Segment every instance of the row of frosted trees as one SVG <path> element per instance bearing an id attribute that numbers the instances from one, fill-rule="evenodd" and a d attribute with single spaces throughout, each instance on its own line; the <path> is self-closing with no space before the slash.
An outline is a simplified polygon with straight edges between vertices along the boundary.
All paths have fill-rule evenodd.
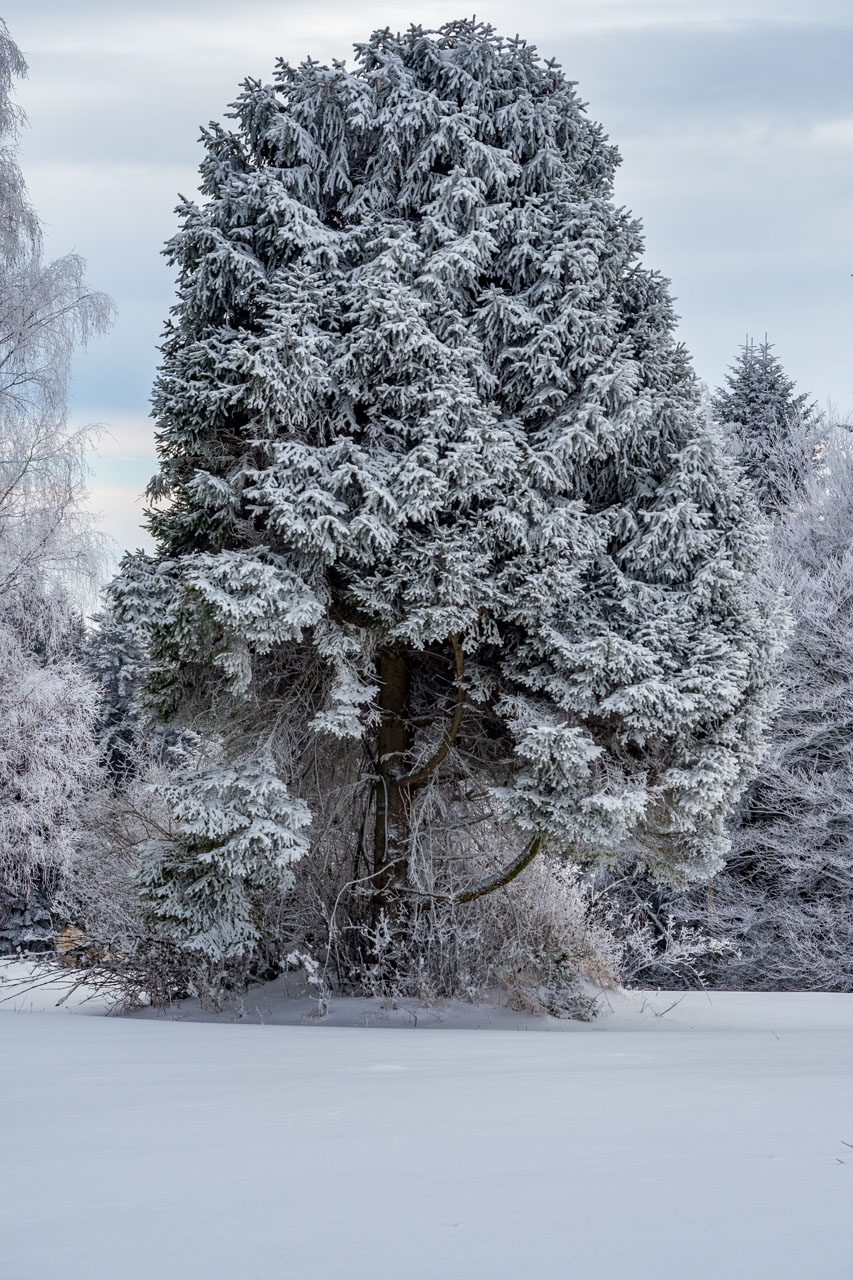
<path id="1" fill-rule="evenodd" d="M 730 988 L 853 989 L 853 917 L 850 894 L 853 883 L 853 521 L 853 436 L 847 426 L 831 421 L 800 396 L 766 343 L 747 343 L 714 403 L 717 419 L 745 470 L 769 522 L 769 547 L 760 578 L 763 590 L 783 595 L 790 615 L 787 645 L 775 671 L 776 707 L 769 743 L 758 773 L 730 818 L 732 849 L 723 872 L 704 890 L 680 895 L 656 894 L 646 882 L 632 886 L 657 913 L 672 917 L 661 929 L 663 937 L 673 921 L 699 928 L 725 945 L 721 954 L 705 957 L 705 980 Z M 646 978 L 657 976 L 653 965 Z M 680 976 L 692 980 L 688 968 Z"/>
<path id="2" fill-rule="evenodd" d="M 13 79 L 26 71 L 21 55 L 0 23 L 0 417 L 0 938 L 11 897 L 50 869 L 65 865 L 73 851 L 76 808 L 94 774 L 97 757 L 92 734 L 98 696 L 80 662 L 80 596 L 89 586 L 94 594 L 104 558 L 85 506 L 87 434 L 70 429 L 67 417 L 67 394 L 72 350 L 109 321 L 110 301 L 86 289 L 81 260 L 73 255 L 49 263 L 43 259 L 40 226 L 27 198 L 16 155 L 16 140 L 21 118 L 10 96 Z"/>
<path id="3" fill-rule="evenodd" d="M 160 469 L 148 488 L 155 553 L 125 556 L 97 628 L 75 632 L 72 574 L 95 569 L 79 491 L 82 439 L 66 429 L 65 398 L 70 347 L 107 319 L 108 303 L 85 291 L 77 259 L 45 265 L 16 162 L 8 83 L 23 67 L 4 32 L 3 183 L 18 202 L 3 269 L 13 282 L 2 343 L 5 493 L 0 549 L 10 600 L 0 766 L 3 878 L 18 891 L 48 880 L 57 914 L 76 928 L 78 962 L 150 996 L 209 993 L 301 963 L 316 987 L 436 996 L 503 993 L 555 1011 L 579 1010 L 578 974 L 613 982 L 646 974 L 747 984 L 840 986 L 849 981 L 832 921 L 844 884 L 843 539 L 850 493 L 843 443 L 793 391 L 768 347 L 750 347 L 714 406 L 729 445 L 712 422 L 675 329 L 666 282 L 641 264 L 641 228 L 612 199 L 617 154 L 556 65 L 468 20 L 435 31 L 379 32 L 357 49 L 354 67 L 278 64 L 271 84 L 247 81 L 225 127 L 205 131 L 200 203 L 184 202 L 168 255 L 179 281 L 154 396 Z M 786 593 L 797 601 L 771 750 L 761 763 L 773 702 L 772 665 L 784 642 Z M 27 347 L 25 315 L 40 305 L 34 338 Z M 773 524 L 770 559 L 759 505 Z"/>

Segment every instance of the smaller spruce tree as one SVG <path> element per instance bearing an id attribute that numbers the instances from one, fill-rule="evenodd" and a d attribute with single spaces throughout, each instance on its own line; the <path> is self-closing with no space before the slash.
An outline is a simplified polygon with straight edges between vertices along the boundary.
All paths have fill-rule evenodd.
<path id="1" fill-rule="evenodd" d="M 719 389 L 713 399 L 713 409 L 717 420 L 734 444 L 741 464 L 764 511 L 769 514 L 776 513 L 801 486 L 814 457 L 814 443 L 810 440 L 808 428 L 815 424 L 815 408 L 805 393 L 795 394 L 795 384 L 787 375 L 766 336 L 764 342 L 756 345 L 748 336 L 740 351 L 740 355 L 729 371 L 725 386 Z"/>

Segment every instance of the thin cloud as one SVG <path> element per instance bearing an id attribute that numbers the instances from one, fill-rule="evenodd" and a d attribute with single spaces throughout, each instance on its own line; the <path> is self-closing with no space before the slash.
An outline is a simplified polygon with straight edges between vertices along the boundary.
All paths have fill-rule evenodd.
<path id="1" fill-rule="evenodd" d="M 167 61 L 178 53 L 191 59 L 211 51 L 238 51 L 258 49 L 262 31 L 268 48 L 278 38 L 282 51 L 299 46 L 308 36 L 324 46 L 336 41 L 336 56 L 341 56 L 340 39 L 360 40 L 375 27 L 406 28 L 414 21 L 432 27 L 461 15 L 458 0 L 432 0 L 413 6 L 408 3 L 327 2 L 317 5 L 269 0 L 245 0 L 237 12 L 230 0 L 147 0 L 143 13 L 118 9 L 113 0 L 79 0 L 70 11 L 65 0 L 40 0 L 38 30 L 33 33 L 28 49 L 39 52 L 153 55 Z M 544 3 L 528 6 L 523 16 L 525 28 L 552 37 L 575 32 L 658 30 L 721 30 L 760 25 L 764 27 L 853 24 L 848 0 L 818 0 L 809 6 L 800 0 L 649 0 L 574 0 L 572 4 Z M 508 0 L 492 0 L 487 17 L 498 28 L 513 33 L 519 21 L 518 6 Z M 12 24 L 28 11 L 20 0 L 6 4 L 7 21 Z"/>

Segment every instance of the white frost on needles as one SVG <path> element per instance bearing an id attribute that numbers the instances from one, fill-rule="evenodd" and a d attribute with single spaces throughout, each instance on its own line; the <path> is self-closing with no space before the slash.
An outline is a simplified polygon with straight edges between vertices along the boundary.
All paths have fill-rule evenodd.
<path id="1" fill-rule="evenodd" d="M 258 939 L 258 929 L 253 910 L 253 892 L 272 888 L 284 895 L 293 883 L 292 865 L 309 851 L 305 831 L 312 819 L 306 803 L 290 795 L 270 759 L 261 758 L 195 772 L 181 773 L 155 788 L 172 816 L 172 831 L 143 846 L 137 875 L 144 900 L 156 920 L 166 924 L 175 942 L 218 962 L 243 955 Z"/>

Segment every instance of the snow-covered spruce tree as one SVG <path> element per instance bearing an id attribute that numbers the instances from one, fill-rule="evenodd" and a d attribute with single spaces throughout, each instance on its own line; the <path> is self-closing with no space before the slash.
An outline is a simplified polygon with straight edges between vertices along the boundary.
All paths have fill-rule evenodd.
<path id="1" fill-rule="evenodd" d="M 801 484 L 814 460 L 817 442 L 812 433 L 818 426 L 814 404 L 809 402 L 807 394 L 795 394 L 795 384 L 786 374 L 766 337 L 758 346 L 748 337 L 728 375 L 725 386 L 719 389 L 713 399 L 714 414 L 733 447 L 763 510 L 772 515 Z"/>
<path id="2" fill-rule="evenodd" d="M 95 762 L 91 730 L 95 697 L 75 651 L 80 629 L 80 598 L 75 587 L 91 582 L 99 567 L 98 541 L 85 508 L 86 433 L 72 431 L 67 424 L 67 393 L 73 347 L 107 322 L 112 304 L 85 288 L 82 262 L 75 256 L 44 262 L 39 224 L 28 199 L 16 152 L 17 131 L 23 118 L 9 96 L 15 77 L 25 74 L 25 62 L 0 21 L 0 352 L 0 884 L 24 893 L 34 877 L 58 870 L 65 860 L 81 789 Z"/>
<path id="3" fill-rule="evenodd" d="M 232 113 L 235 128 L 205 131 L 201 204 L 186 201 L 168 255 L 178 274 L 179 297 L 166 332 L 154 400 L 161 467 L 151 486 L 156 555 L 128 558 L 115 588 L 116 606 L 145 630 L 153 661 L 148 694 L 162 716 L 208 723 L 224 736 L 228 759 L 271 749 L 292 800 L 279 808 L 286 826 L 300 797 L 313 813 L 309 857 L 332 935 L 344 937 L 355 967 L 383 950 L 404 913 L 410 940 L 423 911 L 457 913 L 517 876 L 538 853 L 589 863 L 630 850 L 658 877 L 681 884 L 712 875 L 727 849 L 723 815 L 756 766 L 765 718 L 765 681 L 776 625 L 749 599 L 763 532 L 745 488 L 703 418 L 695 378 L 678 343 L 665 282 L 641 266 L 641 228 L 611 197 L 617 155 L 558 67 L 525 43 L 466 20 L 435 31 L 378 32 L 357 49 L 355 67 L 278 64 L 272 85 L 247 81 Z"/>

